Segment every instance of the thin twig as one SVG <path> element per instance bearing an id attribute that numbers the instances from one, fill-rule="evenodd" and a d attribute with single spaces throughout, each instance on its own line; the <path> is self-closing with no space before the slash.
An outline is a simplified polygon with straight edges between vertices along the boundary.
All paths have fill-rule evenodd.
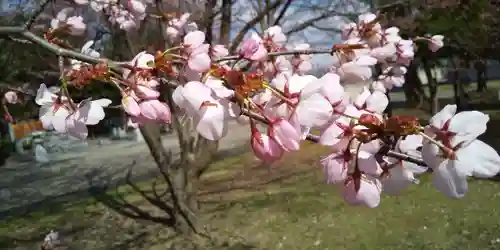
<path id="1" fill-rule="evenodd" d="M 39 15 L 43 12 L 46 7 L 52 0 L 43 0 L 40 4 L 39 6 L 34 12 L 31 18 L 28 19 L 24 26 L 25 31 L 26 30 L 29 30 L 34 22 L 35 22 Z"/>
<path id="2" fill-rule="evenodd" d="M 328 54 L 332 53 L 332 49 L 311 49 L 309 50 L 295 50 L 276 52 L 272 52 L 267 54 L 268 57 L 276 56 L 291 55 L 300 55 L 321 54 Z M 216 62 L 219 62 L 233 60 L 237 60 L 241 59 L 241 56 L 228 56 L 224 57 L 218 58 L 212 61 Z"/>
<path id="3" fill-rule="evenodd" d="M 118 69 L 121 66 L 126 64 L 129 62 L 118 62 L 114 61 L 104 58 L 100 58 L 94 57 L 77 52 L 72 50 L 61 48 L 60 46 L 50 43 L 41 37 L 28 30 L 25 30 L 24 27 L 14 26 L 5 26 L 0 28 L 0 35 L 15 35 L 20 36 L 31 42 L 36 44 L 58 56 L 75 59 L 80 61 L 94 64 L 101 63 L 106 63 L 112 68 Z"/>

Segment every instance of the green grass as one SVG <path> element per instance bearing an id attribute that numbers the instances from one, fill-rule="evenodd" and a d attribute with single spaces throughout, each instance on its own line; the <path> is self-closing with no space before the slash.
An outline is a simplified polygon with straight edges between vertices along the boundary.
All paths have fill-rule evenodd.
<path id="1" fill-rule="evenodd" d="M 217 163 L 204 179 L 203 189 L 200 194 L 205 221 L 213 238 L 224 246 L 212 247 L 206 246 L 200 249 L 361 249 L 500 249 L 500 217 L 499 184 L 491 181 L 470 181 L 470 193 L 462 200 L 449 200 L 433 189 L 427 176 L 423 178 L 422 184 L 411 187 L 402 197 L 384 197 L 379 208 L 373 209 L 347 206 L 338 196 L 336 187 L 325 183 L 320 169 L 316 168 L 318 156 L 327 154 L 328 150 L 317 146 L 306 145 L 304 150 L 299 153 L 289 155 L 274 167 L 260 166 L 250 154 L 227 158 Z M 16 249 L 27 249 L 41 239 L 46 232 L 54 228 L 63 231 L 69 241 L 70 249 L 167 249 L 172 233 L 163 226 L 149 222 L 130 219 L 120 215 L 92 198 L 85 198 L 78 201 L 71 201 L 62 205 L 41 207 L 39 212 L 22 217 L 14 217 L 0 223 L 1 248 Z M 118 193 L 110 193 L 114 198 L 121 194 L 130 202 L 153 213 L 160 214 L 128 187 L 121 187 Z M 139 185 L 145 189 L 151 186 L 151 182 L 144 182 Z"/>
<path id="2" fill-rule="evenodd" d="M 434 190 L 427 181 L 422 185 L 413 187 L 402 197 L 384 197 L 381 206 L 375 209 L 347 206 L 338 198 L 334 187 L 325 185 L 315 178 L 301 180 L 288 186 L 282 186 L 268 189 L 272 194 L 258 195 L 235 201 L 224 212 L 224 223 L 219 227 L 231 230 L 230 236 L 234 234 L 244 238 L 263 249 L 498 249 L 500 245 L 496 245 L 500 228 L 498 202 L 498 184 L 486 182 L 472 182 L 469 196 L 462 200 L 448 200 Z"/>
<path id="3" fill-rule="evenodd" d="M 488 92 L 494 92 L 496 98 L 498 96 L 497 91 L 500 90 L 500 80 L 491 80 L 493 81 L 489 81 L 487 86 L 488 88 Z M 441 93 L 445 92 L 449 95 L 450 92 L 453 92 L 453 85 L 451 84 L 442 84 L 438 86 L 438 92 L 437 90 L 438 97 Z M 467 88 L 466 86 L 466 91 L 471 93 L 475 93 L 476 89 L 476 83 L 470 83 Z M 398 91 L 400 92 L 391 92 L 391 96 L 394 98 L 401 98 L 405 95 L 403 91 Z M 429 95 L 429 91 L 427 86 L 424 85 L 424 92 L 428 95 Z"/>

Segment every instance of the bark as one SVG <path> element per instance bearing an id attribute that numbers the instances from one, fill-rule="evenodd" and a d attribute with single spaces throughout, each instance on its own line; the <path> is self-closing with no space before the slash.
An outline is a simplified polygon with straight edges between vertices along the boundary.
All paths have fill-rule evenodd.
<path id="1" fill-rule="evenodd" d="M 171 108 L 172 114 L 172 127 L 176 132 L 180 150 L 180 155 L 179 159 L 174 161 L 171 151 L 164 148 L 162 144 L 160 128 L 157 124 L 148 124 L 141 127 L 140 129 L 146 143 L 158 167 L 163 178 L 168 186 L 168 195 L 167 200 L 162 203 L 161 207 L 168 206 L 168 209 L 164 209 L 170 218 L 169 224 L 172 228 L 185 236 L 189 236 L 201 233 L 201 224 L 198 216 L 199 212 L 197 199 L 198 181 L 203 171 L 208 168 L 213 156 L 217 150 L 218 143 L 207 141 L 201 138 L 197 134 L 193 134 L 191 122 L 184 122 L 181 124 L 180 118 L 182 114 L 176 107 L 172 99 L 172 93 L 173 89 L 162 83 L 160 91 L 165 94 L 162 99 L 167 102 Z M 166 37 L 164 24 L 160 22 L 160 26 L 164 38 Z M 216 1 L 212 1 L 205 6 L 211 10 Z M 163 13 L 162 8 L 157 4 L 158 12 Z M 164 41 L 166 47 L 169 45 L 166 38 Z M 212 16 L 214 12 L 208 13 L 206 17 Z"/>
<path id="2" fill-rule="evenodd" d="M 221 15 L 221 21 L 219 41 L 220 44 L 227 45 L 229 44 L 230 36 L 230 32 L 232 21 L 232 1 L 230 0 L 222 0 Z"/>
<path id="3" fill-rule="evenodd" d="M 487 68 L 484 60 L 479 60 L 475 63 L 474 67 L 475 66 L 477 82 L 477 87 L 476 91 L 479 92 L 483 92 L 487 91 Z"/>
<path id="4" fill-rule="evenodd" d="M 214 39 L 213 38 L 213 29 L 214 13 L 214 9 L 216 5 L 217 0 L 207 0 L 205 6 L 205 13 L 203 25 L 205 25 L 205 29 L 206 41 L 210 44 L 212 44 Z"/>
<path id="5" fill-rule="evenodd" d="M 465 97 L 464 84 L 465 84 L 464 77 L 461 76 L 464 74 L 464 70 L 463 63 L 460 58 L 459 59 L 456 55 L 451 61 L 452 61 L 453 73 L 453 83 L 454 97 L 455 103 L 457 106 L 457 112 L 459 112 L 465 110 L 467 105 L 467 101 Z"/>
<path id="6" fill-rule="evenodd" d="M 172 227 L 179 232 L 188 235 L 198 232 L 198 219 L 196 215 L 196 207 L 191 207 L 192 203 L 188 198 L 189 187 L 187 177 L 181 164 L 176 164 L 172 162 L 170 153 L 166 151 L 162 144 L 161 140 L 159 127 L 157 125 L 149 124 L 140 128 L 145 141 L 157 165 L 160 169 L 169 187 L 169 191 L 172 202 L 172 217 L 173 223 Z"/>
<path id="7" fill-rule="evenodd" d="M 407 74 L 405 76 L 406 82 L 403 86 L 404 91 L 406 99 L 409 105 L 415 107 L 413 106 L 419 107 L 423 104 L 426 99 L 428 99 L 423 89 L 423 85 L 418 75 L 418 65 L 416 61 L 412 61 L 408 68 Z"/>
<path id="8" fill-rule="evenodd" d="M 424 56 L 422 58 L 422 64 L 427 80 L 428 90 L 429 88 L 430 113 L 433 114 L 437 113 L 439 110 L 439 100 L 437 99 L 437 95 L 438 85 L 436 80 L 433 76 L 431 69 L 431 64 L 429 60 L 429 59 Z"/>

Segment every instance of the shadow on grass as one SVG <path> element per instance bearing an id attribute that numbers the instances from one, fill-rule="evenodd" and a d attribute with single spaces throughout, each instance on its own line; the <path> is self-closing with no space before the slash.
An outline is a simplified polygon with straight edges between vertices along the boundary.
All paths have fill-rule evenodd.
<path id="1" fill-rule="evenodd" d="M 118 231 L 126 230 L 124 226 L 120 225 L 115 229 L 103 234 L 109 237 L 119 237 L 111 244 L 106 243 L 107 247 L 99 247 L 94 249 L 120 249 L 138 248 L 142 244 L 155 242 L 159 244 L 166 244 L 178 236 L 169 231 L 160 237 L 154 237 L 155 232 L 150 232 L 150 228 L 161 228 L 152 231 L 160 232 L 173 223 L 168 215 L 171 211 L 169 201 L 165 195 L 167 190 L 165 184 L 158 182 L 158 171 L 139 176 L 131 176 L 130 169 L 135 166 L 135 161 L 129 165 L 129 174 L 124 178 L 116 180 L 113 173 L 95 170 L 82 176 L 88 183 L 87 188 L 62 195 L 43 198 L 39 201 L 15 207 L 0 213 L 0 249 L 15 249 L 21 247 L 20 249 L 28 249 L 23 246 L 34 246 L 41 242 L 46 234 L 53 229 L 60 232 L 61 236 L 76 241 L 81 241 L 80 232 L 106 230 L 102 228 L 95 229 L 95 218 L 106 216 L 111 212 L 117 221 L 134 221 L 133 223 L 149 229 L 134 230 L 131 236 L 112 236 Z M 216 160 L 223 160 L 232 158 L 248 150 L 247 146 L 220 151 L 216 156 Z M 232 244 L 221 242 L 214 245 L 214 249 L 254 249 L 253 246 L 240 242 Z M 25 181 L 40 179 L 43 174 L 39 168 L 34 171 L 26 171 Z M 88 250 L 90 243 L 79 243 L 71 242 L 67 245 L 74 247 L 84 244 Z M 109 222 L 110 226 L 116 222 Z M 170 236 L 165 238 L 164 235 Z M 151 238 L 155 238 L 152 242 Z"/>
<path id="2" fill-rule="evenodd" d="M 100 192 L 93 194 L 93 197 L 102 205 L 125 217 L 144 222 L 162 225 L 168 227 L 172 227 L 175 222 L 173 218 L 173 210 L 169 193 L 169 188 L 164 179 L 161 177 L 150 181 L 148 185 L 139 185 L 131 181 L 127 177 L 126 188 L 117 189 L 112 193 L 104 193 Z M 226 196 L 230 193 L 240 191 L 247 193 L 255 191 L 260 191 L 269 185 L 283 183 L 291 179 L 295 180 L 305 172 L 301 171 L 280 171 L 270 174 L 269 167 L 261 164 L 253 167 L 246 170 L 247 175 L 236 175 L 224 176 L 215 180 L 206 180 L 201 183 L 203 192 L 199 194 L 201 200 L 200 205 L 204 206 L 203 214 L 214 212 L 212 204 L 220 204 L 220 199 L 211 200 L 203 199 L 207 197 L 219 197 Z M 199 245 L 193 241 L 189 247 L 201 247 L 204 249 L 218 249 L 259 249 L 252 245 L 244 243 L 244 239 L 237 242 L 218 241 L 220 240 L 209 236 Z M 196 249 L 184 246 L 183 249 Z M 213 209 L 204 209 L 208 205 Z M 224 153 L 219 157 L 226 157 Z M 178 242 L 181 245 L 187 242 Z"/>

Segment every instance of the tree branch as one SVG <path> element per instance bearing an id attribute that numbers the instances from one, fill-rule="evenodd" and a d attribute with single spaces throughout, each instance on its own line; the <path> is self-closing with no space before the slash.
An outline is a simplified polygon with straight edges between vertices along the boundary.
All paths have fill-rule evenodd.
<path id="1" fill-rule="evenodd" d="M 310 50 L 295 50 L 276 52 L 272 52 L 267 54 L 268 57 L 278 56 L 287 55 L 300 55 L 321 54 L 328 54 L 332 53 L 333 49 L 312 49 Z M 239 56 L 228 56 L 224 57 L 218 58 L 212 61 L 216 62 L 219 62 L 232 60 L 236 60 L 243 59 Z"/>
<path id="2" fill-rule="evenodd" d="M 220 28 L 219 41 L 220 44 L 227 45 L 229 44 L 230 36 L 230 32 L 232 21 L 232 4 L 231 0 L 222 0 L 222 5 L 220 10 L 221 12 Z"/>
<path id="3" fill-rule="evenodd" d="M 247 32 L 264 18 L 265 18 L 267 13 L 279 7 L 282 2 L 282 0 L 276 0 L 274 3 L 268 6 L 263 10 L 256 16 L 251 20 L 244 25 L 244 26 L 237 35 L 236 37 L 233 41 L 229 49 L 230 52 L 234 52 L 239 45 L 242 41 Z"/>
<path id="4" fill-rule="evenodd" d="M 353 15 L 353 13 L 342 13 L 338 12 L 335 10 L 329 10 L 318 16 L 310 19 L 301 23 L 301 24 L 286 32 L 285 33 L 287 36 L 297 32 L 299 32 L 313 25 L 317 22 L 330 17 L 335 16 L 344 16 Z"/>
<path id="5" fill-rule="evenodd" d="M 24 29 L 24 27 L 9 26 L 0 27 L 0 35 L 14 35 L 21 36 L 26 39 L 32 42 L 53 53 L 58 56 L 67 57 L 79 60 L 83 62 L 94 63 L 94 64 L 101 63 L 106 63 L 112 67 L 118 67 L 126 64 L 128 62 L 118 62 L 112 61 L 108 59 L 102 58 L 98 58 L 87 55 L 71 50 L 62 48 L 59 46 L 50 43 L 44 39 L 30 31 Z"/>
<path id="6" fill-rule="evenodd" d="M 26 30 L 29 30 L 34 22 L 35 22 L 39 15 L 43 12 L 46 7 L 52 0 L 43 0 L 40 4 L 39 6 L 34 12 L 31 18 L 26 21 L 28 22 L 25 23 L 23 28 Z"/>
<path id="7" fill-rule="evenodd" d="M 218 1 L 214 0 L 207 0 L 205 6 L 205 12 L 203 24 L 205 25 L 206 35 L 206 42 L 210 44 L 213 44 L 213 33 L 214 13 L 214 9 Z"/>
<path id="8" fill-rule="evenodd" d="M 273 24 L 274 25 L 278 25 L 281 20 L 284 16 L 284 15 L 287 11 L 291 5 L 291 4 L 293 0 L 288 0 L 284 5 L 280 12 L 278 16 L 275 20 Z"/>

